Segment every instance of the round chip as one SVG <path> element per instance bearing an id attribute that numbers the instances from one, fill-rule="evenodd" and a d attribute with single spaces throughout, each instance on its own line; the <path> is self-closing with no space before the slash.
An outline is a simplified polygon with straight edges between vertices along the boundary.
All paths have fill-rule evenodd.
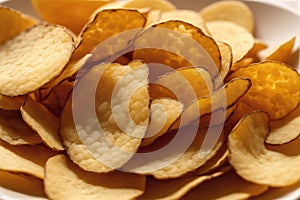
<path id="1" fill-rule="evenodd" d="M 206 23 L 206 26 L 211 36 L 217 41 L 221 41 L 226 43 L 231 46 L 232 50 L 233 58 L 233 63 L 234 63 L 242 59 L 249 51 L 253 46 L 254 44 L 254 38 L 250 32 L 241 26 L 233 22 L 227 21 L 223 21 L 219 20 L 221 21 L 210 21 Z"/>
<path id="2" fill-rule="evenodd" d="M 292 68 L 282 63 L 274 61 L 266 61 L 264 62 L 255 64 L 245 67 L 241 68 L 234 72 L 229 76 L 229 80 L 233 78 L 242 77 L 246 77 L 250 79 L 252 83 L 252 86 L 245 96 L 241 100 L 241 102 L 244 102 L 255 110 L 261 110 L 267 112 L 270 116 L 271 119 L 278 119 L 282 118 L 287 115 L 292 111 L 299 105 L 300 99 L 300 76 L 298 72 Z"/>
<path id="3" fill-rule="evenodd" d="M 50 81 L 61 73 L 69 59 L 73 50 L 74 44 L 73 37 L 65 28 L 55 25 L 37 25 L 30 29 L 22 32 L 12 39 L 0 46 L 0 93 L 9 96 L 16 96 L 26 94 L 37 89 Z"/>

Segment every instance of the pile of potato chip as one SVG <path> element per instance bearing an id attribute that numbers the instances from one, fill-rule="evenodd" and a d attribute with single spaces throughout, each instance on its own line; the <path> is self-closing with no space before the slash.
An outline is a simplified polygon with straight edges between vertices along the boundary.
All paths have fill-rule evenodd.
<path id="1" fill-rule="evenodd" d="M 269 46 L 255 37 L 255 23 L 252 11 L 245 3 L 237 1 L 218 1 L 198 11 L 180 9 L 167 0 L 92 1 L 71 1 L 31 0 L 43 21 L 0 5 L 0 186 L 26 194 L 56 200 L 97 199 L 246 199 L 251 197 L 267 199 L 299 187 L 300 175 L 300 76 L 293 61 L 295 38 L 288 38 L 271 52 L 262 54 Z M 161 28 L 178 33 L 195 41 L 204 48 L 215 64 L 216 70 L 194 65 L 180 55 L 155 48 L 141 48 L 123 54 L 110 63 L 100 61 L 102 57 L 114 55 L 114 45 L 121 49 L 126 49 L 133 45 L 153 45 L 156 35 L 146 35 L 151 28 Z M 76 127 L 73 111 L 74 104 L 82 108 L 81 113 L 83 119 L 86 115 L 85 109 L 90 90 L 83 90 L 73 103 L 72 94 L 78 88 L 85 88 L 98 79 L 101 74 L 94 96 L 96 119 L 89 119 L 92 125 Z M 164 158 L 162 154 L 150 162 L 139 164 L 132 155 L 158 151 L 172 142 L 175 137 L 191 138 L 190 144 L 184 148 L 179 145 Z M 97 52 L 97 46 L 113 36 L 135 29 L 144 29 L 132 36 L 133 40 L 107 44 L 100 58 Z M 173 71 L 167 72 L 150 82 L 151 62 L 171 67 Z M 202 148 L 206 138 L 214 136 L 219 130 L 214 146 L 208 149 Z M 103 133 L 99 135 L 93 125 L 93 120 L 102 127 Z M 147 170 L 168 161 L 168 165 L 160 167 L 156 170 Z M 195 96 L 190 96 L 186 91 L 187 82 Z M 79 75 L 79 71 L 87 66 L 89 70 Z M 66 15 L 60 15 L 54 10 L 64 10 Z M 102 146 L 107 139 L 112 146 Z M 181 39 L 177 38 L 175 45 L 180 45 Z M 184 49 L 193 55 L 194 49 Z M 88 136 L 83 142 L 82 134 Z M 187 98 L 178 98 L 178 93 Z M 166 42 L 162 46 L 171 45 Z"/>

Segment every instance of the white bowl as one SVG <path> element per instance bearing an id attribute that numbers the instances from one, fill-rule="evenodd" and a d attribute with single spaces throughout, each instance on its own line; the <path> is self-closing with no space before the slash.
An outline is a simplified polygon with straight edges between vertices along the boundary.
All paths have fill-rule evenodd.
<path id="1" fill-rule="evenodd" d="M 300 53 L 296 50 L 300 48 L 300 15 L 293 9 L 280 2 L 271 0 L 264 0 L 263 2 L 260 0 L 245 0 L 249 7 L 253 10 L 256 22 L 256 37 L 267 43 L 271 48 L 295 36 L 297 37 L 295 52 L 295 58 L 300 57 Z M 268 191 L 267 196 L 257 198 L 260 199 L 288 199 L 286 200 L 295 199 L 300 199 L 300 185 L 287 188 Z M 216 0 L 184 0 L 186 1 L 178 0 L 169 0 L 172 2 L 179 8 L 192 9 L 198 11 L 203 7 L 215 1 Z M 30 4 L 30 0 L 7 0 L 3 4 L 10 7 L 23 11 L 23 12 L 37 17 L 37 15 Z M 0 199 L 11 200 L 21 199 L 24 200 L 28 199 L 33 200 L 42 198 L 35 198 L 14 192 L 0 187 Z M 294 64 L 295 68 L 300 72 L 300 63 L 298 59 L 295 59 Z M 6 0 L 0 0 L 0 2 Z"/>

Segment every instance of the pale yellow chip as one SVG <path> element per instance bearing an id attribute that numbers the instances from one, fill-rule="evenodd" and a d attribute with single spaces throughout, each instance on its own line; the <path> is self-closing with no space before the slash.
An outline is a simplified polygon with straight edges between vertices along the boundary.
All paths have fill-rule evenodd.
<path id="1" fill-rule="evenodd" d="M 137 199 L 139 200 L 154 199 L 166 200 L 173 199 L 179 199 L 181 198 L 187 193 L 195 187 L 211 179 L 215 178 L 224 174 L 225 170 L 224 171 L 220 171 L 210 174 L 199 176 L 187 176 L 175 179 L 161 180 L 156 179 L 150 176 L 147 176 L 145 193 Z"/>
<path id="2" fill-rule="evenodd" d="M 21 96 L 11 97 L 3 95 L 0 95 L 0 109 L 9 110 L 19 110 L 20 108 L 24 103 L 26 99 L 26 96 Z"/>
<path id="3" fill-rule="evenodd" d="M 286 117 L 280 120 L 272 121 L 270 123 L 271 132 L 268 137 L 266 141 L 269 144 L 282 144 L 287 143 L 293 140 L 299 136 L 300 134 L 300 107 L 299 105 L 297 109 L 296 109 Z"/>
<path id="4" fill-rule="evenodd" d="M 50 81 L 61 73 L 69 59 L 73 50 L 74 46 L 73 36 L 66 28 L 55 25 L 48 25 L 42 24 L 33 27 L 26 31 L 21 32 L 19 35 L 8 41 L 0 46 L 0 93 L 9 96 L 16 96 L 26 94 L 37 89 Z"/>
<path id="5" fill-rule="evenodd" d="M 97 13 L 91 21 L 84 28 L 79 36 L 79 43 L 74 52 L 72 56 L 72 60 L 75 60 L 81 58 L 92 51 L 98 45 L 105 40 L 111 37 L 120 33 L 134 29 L 142 28 L 145 25 L 146 21 L 145 17 L 139 12 L 136 10 L 114 9 L 109 10 L 103 10 Z M 115 53 L 113 50 L 113 52 L 109 49 L 116 49 L 115 51 L 120 50 L 127 47 L 128 40 L 121 38 L 118 40 L 113 40 L 114 44 L 102 45 L 101 54 L 105 50 L 107 57 L 109 53 Z M 115 23 L 112 28 L 112 22 Z M 138 30 L 134 33 L 137 34 Z M 97 58 L 97 55 L 93 56 Z"/>
<path id="6" fill-rule="evenodd" d="M 0 170 L 0 187 L 2 187 L 11 190 L 16 191 L 23 194 L 29 195 L 33 197 L 41 197 L 46 198 L 46 193 L 45 195 L 44 189 L 43 180 L 27 175 L 19 173 L 13 173 L 6 171 Z"/>
<path id="7" fill-rule="evenodd" d="M 153 10 L 158 9 L 156 10 L 166 11 L 175 10 L 176 8 L 176 6 L 169 1 L 165 0 L 129 0 L 124 4 L 124 8 L 149 8 Z"/>
<path id="8" fill-rule="evenodd" d="M 31 0 L 32 4 L 42 19 L 48 22 L 62 25 L 70 29 L 76 34 L 78 34 L 89 20 L 93 12 L 98 8 L 112 1 L 108 0 L 84 1 L 70 0 L 62 0 L 58 1 L 46 0 Z M 64 11 L 59 14 L 56 13 L 59 11 Z"/>
<path id="9" fill-rule="evenodd" d="M 59 118 L 57 117 L 53 114 L 44 106 L 40 103 L 34 100 L 30 97 L 28 97 L 24 105 L 20 109 L 22 116 L 23 119 L 27 124 L 30 127 L 38 134 L 46 145 L 55 150 L 60 151 L 64 150 L 62 143 L 60 140 L 58 133 L 59 129 Z"/>
<path id="10" fill-rule="evenodd" d="M 107 200 L 124 199 L 133 199 L 139 196 L 144 192 L 146 179 L 145 176 L 115 171 L 108 174 L 98 174 L 84 171 L 76 165 L 64 155 L 58 155 L 47 160 L 45 172 L 46 176 L 44 181 L 45 185 L 45 190 L 48 197 L 54 200 L 94 200 L 103 199 Z"/>
<path id="11" fill-rule="evenodd" d="M 29 145 L 13 146 L 1 141 L 0 142 L 0 149 L 1 155 L 0 170 L 3 170 L 13 172 L 18 172 L 28 174 L 36 177 L 42 179 L 44 178 L 44 167 L 47 160 L 51 157 L 57 153 L 48 148 L 42 145 L 30 146 Z"/>
<path id="12" fill-rule="evenodd" d="M 188 67 L 186 68 L 180 68 L 174 71 L 165 74 L 158 78 L 154 83 L 150 85 L 150 95 L 153 99 L 160 98 L 169 98 L 176 99 L 186 105 L 189 104 L 196 99 L 205 96 L 209 96 L 214 90 L 214 83 L 213 79 L 210 74 L 205 68 L 195 67 Z"/>
<path id="13" fill-rule="evenodd" d="M 231 170 L 223 175 L 210 180 L 205 182 L 189 192 L 189 193 L 181 199 L 186 200 L 205 200 L 209 199 L 220 200 L 245 199 L 256 196 L 265 192 L 268 188 L 268 186 L 251 183 L 244 180 Z"/>
<path id="14" fill-rule="evenodd" d="M 151 102 L 150 113 L 151 113 L 150 122 L 146 133 L 141 145 L 141 147 L 143 147 L 151 144 L 157 139 L 161 136 L 167 133 L 168 129 L 171 125 L 180 115 L 183 109 L 183 105 L 179 102 L 175 100 L 165 98 L 167 99 L 156 99 Z"/>
<path id="15" fill-rule="evenodd" d="M 286 64 L 280 63 L 276 61 L 266 61 L 261 63 L 257 63 L 246 67 L 241 68 L 234 72 L 230 75 L 229 80 L 232 78 L 243 77 L 248 78 L 252 81 L 252 86 L 245 96 L 241 100 L 241 102 L 245 103 L 251 107 L 255 110 L 261 110 L 267 112 L 270 116 L 271 119 L 279 119 L 284 117 L 292 111 L 299 105 L 300 99 L 300 76 L 298 72 L 294 69 Z"/>
<path id="16" fill-rule="evenodd" d="M 61 119 L 60 133 L 67 149 L 68 154 L 73 161 L 85 170 L 97 172 L 107 172 L 120 167 L 129 160 L 139 147 L 146 132 L 149 121 L 149 108 L 148 79 L 148 66 L 138 61 L 135 61 L 126 66 L 104 63 L 96 66 L 91 70 L 81 79 L 75 87 L 80 90 L 75 99 L 75 105 L 80 106 L 76 109 L 81 109 L 87 100 L 85 92 L 93 84 L 97 83 L 98 85 L 96 92 L 95 104 L 96 118 L 87 118 L 87 124 L 77 124 L 77 131 L 74 123 L 72 105 L 72 93 L 69 97 L 64 108 Z M 78 118 L 90 114 L 80 110 L 80 114 Z M 84 143 L 80 140 L 84 138 Z M 81 139 L 78 137 L 80 132 Z M 101 75 L 99 80 L 99 73 Z"/>
<path id="17" fill-rule="evenodd" d="M 230 70 L 232 63 L 233 56 L 232 53 L 232 49 L 228 44 L 218 41 L 220 42 L 217 42 L 220 52 L 221 56 L 221 66 L 220 70 L 219 75 L 215 80 L 215 87 L 217 88 L 221 87 L 224 83 L 224 81 Z"/>
<path id="18" fill-rule="evenodd" d="M 205 21 L 209 21 L 222 20 L 231 21 L 236 23 L 245 28 L 250 32 L 253 33 L 254 31 L 254 19 L 253 14 L 250 8 L 244 2 L 238 1 L 217 1 L 201 9 L 200 12 L 201 16 L 203 17 Z"/>
<path id="19" fill-rule="evenodd" d="M 211 36 L 217 41 L 221 41 L 226 43 L 231 46 L 232 50 L 233 58 L 233 63 L 234 63 L 242 59 L 252 48 L 254 44 L 254 38 L 250 32 L 241 26 L 233 22 L 227 21 L 223 21 L 219 20 L 221 21 L 210 21 L 206 23 L 206 26 Z"/>
<path id="20" fill-rule="evenodd" d="M 27 15 L 13 9 L 0 5 L 0 20 L 1 18 L 0 27 L 0 45 L 6 41 L 12 38 L 18 34 L 22 31 L 27 29 L 36 24 L 37 20 Z"/>
<path id="21" fill-rule="evenodd" d="M 272 52 L 267 56 L 266 56 L 265 60 L 275 60 L 280 62 L 287 63 L 289 61 L 290 57 L 292 54 L 294 47 L 296 39 L 296 37 L 294 37 L 280 45 Z"/>
<path id="22" fill-rule="evenodd" d="M 263 112 L 254 112 L 245 116 L 230 133 L 229 138 L 229 161 L 237 173 L 244 179 L 254 183 L 272 186 L 275 187 L 282 187 L 291 185 L 299 182 L 300 178 L 299 170 L 300 158 L 299 146 L 300 138 L 288 144 L 281 148 L 281 146 L 274 146 L 270 149 L 265 146 L 265 141 L 269 134 L 269 118 L 267 114 Z"/>
<path id="23" fill-rule="evenodd" d="M 21 115 L 19 111 L 10 111 L 0 110 L 0 139 L 12 145 L 17 145 L 30 144 L 32 145 L 42 143 L 42 141 L 39 135 L 32 131 L 26 124 L 23 120 Z"/>

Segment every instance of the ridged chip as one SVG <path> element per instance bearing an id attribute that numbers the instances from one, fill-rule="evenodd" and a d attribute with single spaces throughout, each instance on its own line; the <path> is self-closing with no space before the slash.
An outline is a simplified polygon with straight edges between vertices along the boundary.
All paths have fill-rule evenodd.
<path id="1" fill-rule="evenodd" d="M 241 102 L 244 102 L 255 110 L 261 110 L 267 112 L 270 116 L 271 119 L 278 119 L 282 118 L 287 115 L 292 111 L 299 105 L 300 99 L 300 76 L 298 72 L 294 69 L 285 64 L 274 61 L 267 61 L 255 64 L 245 67 L 239 69 L 231 74 L 229 78 L 245 77 L 250 79 L 252 83 L 252 87 L 247 93 L 241 100 Z"/>
<path id="2" fill-rule="evenodd" d="M 59 128 L 59 118 L 57 117 L 48 110 L 45 106 L 29 97 L 28 97 L 24 105 L 20 109 L 23 120 L 27 123 L 28 126 L 32 128 L 41 138 L 45 144 L 54 150 L 60 151 L 64 150 L 63 146 L 58 134 Z"/>
<path id="3" fill-rule="evenodd" d="M 270 133 L 269 128 L 269 118 L 267 113 L 261 112 L 254 112 L 245 116 L 236 126 L 229 135 L 229 161 L 237 173 L 239 175 L 246 180 L 254 183 L 276 187 L 282 187 L 292 185 L 300 181 L 299 167 L 300 159 L 299 146 L 300 138 L 294 141 L 285 145 L 285 147 L 281 147 L 281 145 L 270 148 L 265 145 L 265 141 Z"/>
<path id="4" fill-rule="evenodd" d="M 0 46 L 0 93 L 9 96 L 16 96 L 26 94 L 36 90 L 37 89 L 50 81 L 61 73 L 69 59 L 73 50 L 74 46 L 73 36 L 66 28 L 55 25 L 49 25 L 41 24 L 33 27 L 28 30 L 22 32 L 15 37 Z"/>
<path id="5" fill-rule="evenodd" d="M 45 190 L 48 197 L 54 200 L 96 200 L 103 199 L 107 200 L 124 199 L 133 199 L 141 195 L 144 191 L 146 179 L 145 176 L 141 175 L 126 173 L 117 171 L 106 174 L 87 172 L 81 169 L 65 156 L 63 155 L 58 155 L 49 159 L 46 164 L 45 175 Z"/>

